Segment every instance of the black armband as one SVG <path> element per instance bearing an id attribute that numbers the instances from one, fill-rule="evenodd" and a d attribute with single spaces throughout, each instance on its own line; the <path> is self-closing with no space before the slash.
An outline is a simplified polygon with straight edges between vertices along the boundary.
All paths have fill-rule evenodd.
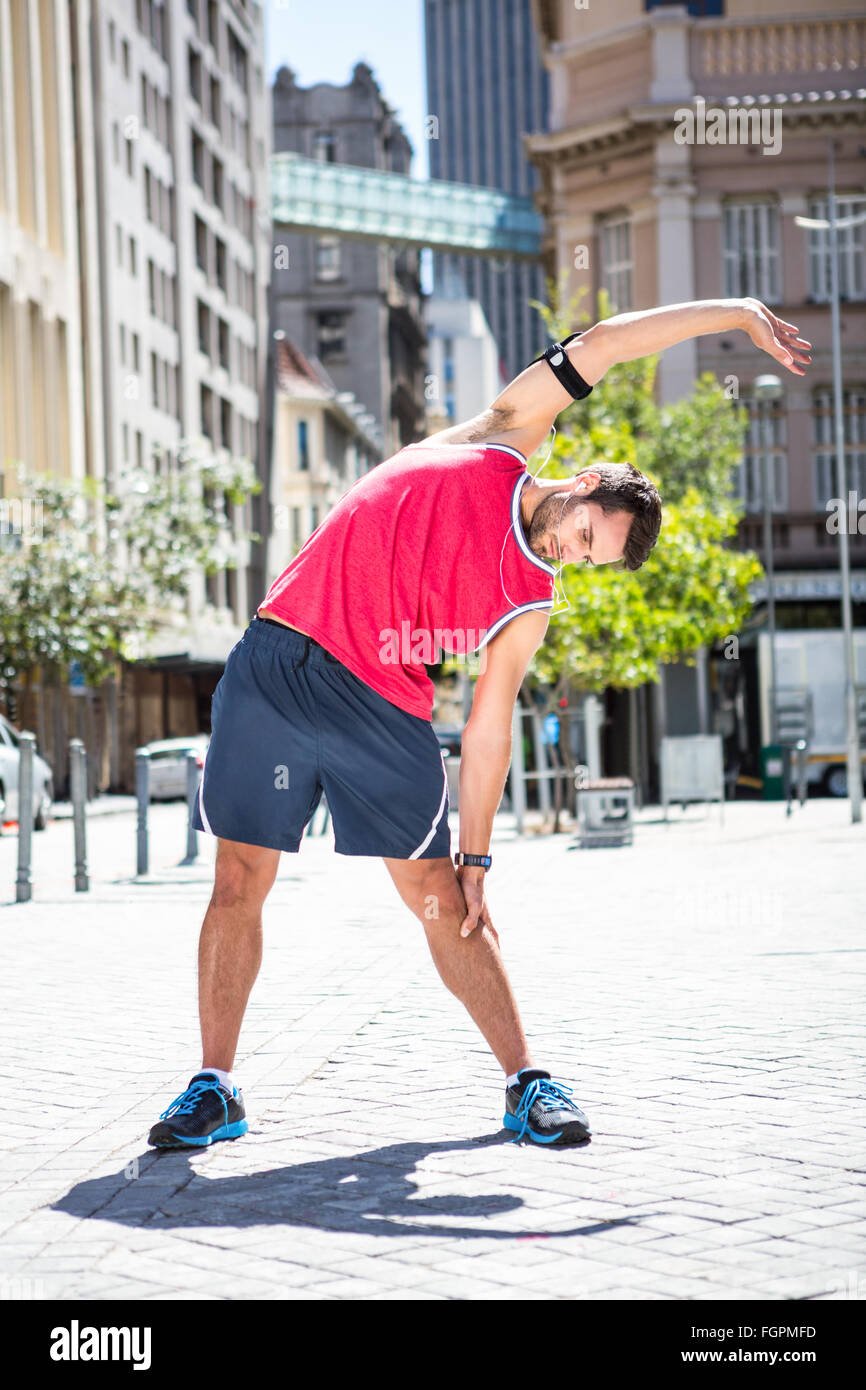
<path id="1" fill-rule="evenodd" d="M 593 388 L 587 384 L 571 363 L 565 350 L 568 344 L 581 335 L 577 331 L 559 342 L 551 344 L 543 354 L 535 359 L 531 365 L 542 360 L 546 361 L 562 386 L 577 401 L 589 396 Z"/>

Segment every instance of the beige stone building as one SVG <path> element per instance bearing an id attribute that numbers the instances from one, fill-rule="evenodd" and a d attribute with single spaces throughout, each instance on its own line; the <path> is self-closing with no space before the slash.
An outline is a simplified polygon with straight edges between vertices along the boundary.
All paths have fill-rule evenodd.
<path id="1" fill-rule="evenodd" d="M 18 498 L 17 464 L 31 470 L 81 478 L 86 470 L 84 405 L 79 387 L 82 369 L 82 327 L 79 296 L 72 74 L 68 6 L 60 0 L 31 4 L 0 0 L 0 495 L 9 503 Z"/>
<path id="2" fill-rule="evenodd" d="M 551 83 L 550 130 L 525 139 L 543 180 L 538 203 L 547 220 L 547 271 L 569 270 L 570 291 L 587 288 L 586 308 L 605 287 L 620 311 L 696 299 L 754 295 L 799 327 L 813 345 L 813 367 L 802 381 L 778 368 L 785 394 L 777 406 L 758 405 L 751 397 L 751 382 L 774 365 L 759 358 L 744 334 L 709 335 L 669 349 L 661 359 L 657 386 L 663 402 L 686 395 L 701 371 L 731 379 L 752 420 L 738 482 L 746 506 L 739 542 L 762 553 L 764 449 L 771 454 L 774 559 L 786 582 L 779 625 L 838 625 L 838 540 L 828 532 L 826 503 L 835 495 L 827 242 L 823 232 L 798 228 L 795 216 L 826 216 L 829 138 L 834 137 L 838 216 L 866 211 L 866 21 L 861 0 L 832 0 L 825 8 L 795 0 L 721 0 L 673 5 L 637 0 L 577 4 L 572 0 L 535 0 L 534 14 Z M 866 226 L 839 232 L 848 485 L 866 499 Z M 684 668 L 668 668 L 660 715 L 672 734 L 710 727 L 713 701 L 700 663 L 697 680 Z M 856 623 L 866 622 L 866 534 L 850 536 Z"/>

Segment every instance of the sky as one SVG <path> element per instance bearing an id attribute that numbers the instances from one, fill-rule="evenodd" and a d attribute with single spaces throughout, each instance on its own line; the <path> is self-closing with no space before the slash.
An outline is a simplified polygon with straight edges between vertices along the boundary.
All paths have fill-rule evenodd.
<path id="1" fill-rule="evenodd" d="M 284 65 L 294 70 L 299 85 L 306 86 L 322 81 L 343 85 L 349 81 L 354 64 L 364 60 L 372 70 L 385 100 L 394 108 L 413 147 L 412 176 L 423 178 L 428 175 L 427 148 L 423 127 L 426 110 L 426 79 L 423 54 L 423 0 L 304 0 L 264 0 L 267 81 L 271 84 L 278 68 Z"/>

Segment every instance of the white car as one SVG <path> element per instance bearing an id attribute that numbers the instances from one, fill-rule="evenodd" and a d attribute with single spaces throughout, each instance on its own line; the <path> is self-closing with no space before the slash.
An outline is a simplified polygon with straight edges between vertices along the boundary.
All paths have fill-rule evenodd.
<path id="1" fill-rule="evenodd" d="M 156 741 L 145 746 L 150 755 L 150 801 L 186 798 L 186 756 L 189 751 L 195 752 L 199 769 L 203 767 L 205 755 L 210 737 L 205 734 L 197 734 Z"/>
<path id="2" fill-rule="evenodd" d="M 5 821 L 17 821 L 19 809 L 18 799 L 20 754 L 19 747 L 19 732 L 0 714 L 0 835 Z M 34 830 L 44 830 L 53 805 L 53 781 L 51 768 L 37 752 L 34 757 L 33 780 Z"/>

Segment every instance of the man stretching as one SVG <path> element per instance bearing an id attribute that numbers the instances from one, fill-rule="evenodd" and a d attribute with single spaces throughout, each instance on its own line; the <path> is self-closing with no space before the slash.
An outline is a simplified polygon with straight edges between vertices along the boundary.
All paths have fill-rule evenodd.
<path id="1" fill-rule="evenodd" d="M 614 364 L 643 357 L 697 335 L 744 329 L 754 343 L 799 376 L 809 362 L 808 343 L 754 299 L 697 302 L 616 316 L 554 345 L 515 379 L 480 416 L 400 450 L 353 485 L 274 583 L 229 659 L 213 698 L 213 729 L 202 777 L 195 824 L 218 838 L 213 894 L 202 927 L 198 955 L 202 1069 L 149 1132 L 156 1147 L 201 1146 L 247 1132 L 243 1097 L 231 1075 L 244 1013 L 262 956 L 262 906 L 275 880 L 281 851 L 294 853 L 324 790 L 340 855 L 382 856 L 401 898 L 422 923 L 437 971 L 482 1032 L 506 1077 L 504 1125 L 519 1138 L 560 1145 L 587 1141 L 591 1126 L 580 1109 L 530 1054 L 485 897 L 492 826 L 509 767 L 513 708 L 527 668 L 547 629 L 556 564 L 616 564 L 635 571 L 643 564 L 660 534 L 661 502 L 653 485 L 633 467 L 600 462 L 567 480 L 536 481 L 526 464 L 570 399 L 584 398 Z M 431 723 L 433 688 L 424 665 L 433 632 L 450 653 L 485 648 L 462 743 L 459 852 L 451 863 L 446 773 Z"/>

